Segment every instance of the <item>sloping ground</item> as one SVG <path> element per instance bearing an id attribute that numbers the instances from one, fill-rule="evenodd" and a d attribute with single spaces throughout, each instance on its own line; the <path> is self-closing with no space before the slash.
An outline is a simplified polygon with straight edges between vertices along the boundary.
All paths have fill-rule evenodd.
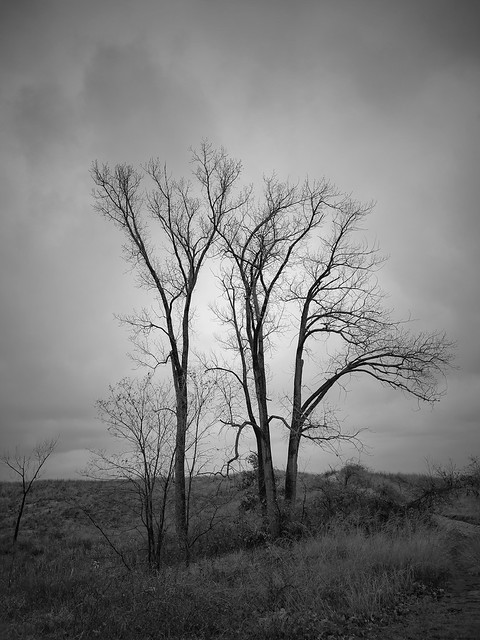
<path id="1" fill-rule="evenodd" d="M 480 640 L 480 526 L 440 516 L 435 516 L 436 523 L 446 532 L 448 550 L 452 564 L 452 573 L 442 597 L 438 599 L 433 596 L 428 596 L 412 604 L 400 619 L 368 629 L 363 637 L 373 640 L 445 640 Z"/>

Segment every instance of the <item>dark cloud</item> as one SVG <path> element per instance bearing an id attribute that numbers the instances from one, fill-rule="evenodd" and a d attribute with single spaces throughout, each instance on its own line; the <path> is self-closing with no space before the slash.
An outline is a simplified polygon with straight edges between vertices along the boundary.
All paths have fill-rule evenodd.
<path id="1" fill-rule="evenodd" d="M 478 65 L 480 57 L 480 45 L 475 26 L 479 15 L 478 3 L 470 2 L 457 3 L 450 0 L 431 0 L 389 3 L 381 0 L 370 0 L 362 3 L 343 2 L 327 3 L 327 7 L 319 6 L 316 16 L 320 23 L 322 12 L 331 13 L 330 29 L 325 32 L 329 50 L 336 53 L 329 56 L 327 64 L 352 82 L 362 99 L 394 117 L 420 93 L 424 90 L 432 75 L 447 71 L 460 74 L 462 66 Z M 354 42 L 354 46 L 349 46 L 348 42 Z M 331 22 L 337 28 L 331 29 Z"/>
<path id="2" fill-rule="evenodd" d="M 48 82 L 44 84 L 21 86 L 13 102 L 12 109 L 13 131 L 26 161 L 37 169 L 48 163 L 65 163 L 69 152 L 69 147 L 75 142 L 77 134 L 74 106 L 67 98 L 59 85 Z"/>
<path id="3" fill-rule="evenodd" d="M 442 51 L 447 60 L 462 58 L 466 60 L 478 61 L 480 57 L 480 44 L 477 27 L 480 16 L 480 7 L 476 0 L 465 0 L 459 3 L 451 0 L 430 0 L 429 2 L 415 3 L 398 3 L 406 8 L 411 23 L 417 25 L 426 42 L 434 42 L 436 46 L 436 54 Z"/>
<path id="4" fill-rule="evenodd" d="M 459 343 L 457 370 L 450 378 L 447 398 L 433 410 L 416 411 L 415 402 L 356 380 L 350 393 L 337 399 L 349 425 L 371 427 L 372 466 L 419 469 L 426 454 L 464 456 L 477 442 L 479 335 L 478 259 L 479 75 L 478 2 L 431 0 L 397 2 L 334 0 L 324 2 L 185 0 L 173 3 L 143 2 L 21 2 L 11 3 L 2 15 L 0 45 L 2 146 L 0 150 L 0 375 L 0 413 L 3 444 L 27 444 L 61 430 L 61 454 L 56 468 L 67 475 L 83 448 L 104 445 L 104 429 L 95 421 L 93 403 L 119 378 L 131 372 L 126 334 L 113 318 L 113 313 L 127 313 L 145 302 L 121 258 L 121 236 L 92 212 L 88 169 L 92 160 L 139 163 L 158 155 L 177 173 L 189 175 L 188 148 L 207 136 L 243 160 L 248 181 L 276 169 L 280 177 L 326 176 L 359 198 L 379 201 L 365 232 L 392 256 L 379 277 L 391 297 L 387 302 L 400 317 L 411 311 L 417 329 L 445 328 Z M 276 463 L 283 465 L 284 442 L 281 433 L 274 433 Z M 327 462 L 307 447 L 304 458 L 316 470 Z M 198 321 L 199 334 L 206 343 L 212 328 Z"/>
<path id="5" fill-rule="evenodd" d="M 122 161 L 128 157 L 130 162 L 144 162 L 153 156 L 161 154 L 163 149 L 177 146 L 182 154 L 203 136 L 207 136 L 212 130 L 212 124 L 199 89 L 200 79 L 174 76 L 164 70 L 161 59 L 154 60 L 146 47 L 135 44 L 123 45 L 98 46 L 85 73 L 84 91 L 82 96 L 84 120 L 92 139 L 91 147 L 96 155 L 101 149 L 103 155 L 107 153 L 111 161 Z"/>
<path id="6" fill-rule="evenodd" d="M 112 127 L 116 128 L 123 124 L 127 129 L 132 119 L 141 119 L 147 111 L 162 111 L 162 107 L 168 97 L 169 86 L 162 86 L 166 81 L 149 59 L 145 49 L 135 45 L 113 45 L 107 46 L 99 45 L 91 61 L 85 77 L 85 107 L 89 117 L 94 122 L 112 122 Z"/>

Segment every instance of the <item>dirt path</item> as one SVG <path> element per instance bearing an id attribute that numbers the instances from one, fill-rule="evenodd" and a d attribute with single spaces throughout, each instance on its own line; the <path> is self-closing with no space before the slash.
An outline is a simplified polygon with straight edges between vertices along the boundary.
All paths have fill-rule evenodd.
<path id="1" fill-rule="evenodd" d="M 480 640 L 480 526 L 437 516 L 437 522 L 447 533 L 448 548 L 452 558 L 452 575 L 445 589 L 445 594 L 439 599 L 429 596 L 416 601 L 402 618 L 370 630 L 363 636 L 369 640 Z"/>

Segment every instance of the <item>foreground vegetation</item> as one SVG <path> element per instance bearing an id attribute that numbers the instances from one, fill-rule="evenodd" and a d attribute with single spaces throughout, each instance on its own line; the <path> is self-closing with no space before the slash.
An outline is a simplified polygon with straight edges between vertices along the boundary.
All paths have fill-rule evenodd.
<path id="1" fill-rule="evenodd" d="M 134 499 L 119 482 L 38 481 L 27 511 L 14 555 L 11 548 L 11 526 L 14 519 L 18 486 L 8 482 L 1 487 L 0 638 L 144 639 L 149 638 L 205 639 L 248 638 L 292 639 L 365 637 L 368 626 L 383 618 L 401 616 L 410 599 L 426 593 L 437 596 L 451 568 L 447 535 L 431 521 L 433 500 L 417 509 L 405 507 L 419 495 L 428 495 L 428 478 L 368 473 L 360 468 L 350 467 L 337 474 L 303 475 L 304 501 L 295 526 L 290 526 L 276 542 L 268 541 L 252 498 L 248 473 L 227 481 L 216 478 L 197 478 L 196 501 L 203 506 L 194 523 L 195 540 L 192 544 L 192 563 L 187 568 L 177 561 L 173 533 L 167 532 L 161 571 L 151 572 L 145 564 L 144 542 Z M 445 506 L 453 516 L 455 507 L 472 522 L 480 523 L 479 499 L 464 490 Z"/>

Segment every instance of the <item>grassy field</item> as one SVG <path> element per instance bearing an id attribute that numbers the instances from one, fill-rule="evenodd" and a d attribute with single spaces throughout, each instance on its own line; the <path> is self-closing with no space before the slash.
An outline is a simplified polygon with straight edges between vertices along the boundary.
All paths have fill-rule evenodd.
<path id="1" fill-rule="evenodd" d="M 173 531 L 167 531 L 161 571 L 153 573 L 145 566 L 145 544 L 137 502 L 123 482 L 62 481 L 38 481 L 27 505 L 15 554 L 10 547 L 20 487 L 12 482 L 0 486 L 0 639 L 150 639 L 303 639 L 365 637 L 365 629 L 376 621 L 401 615 L 410 600 L 427 593 L 435 598 L 451 568 L 447 535 L 430 520 L 431 506 L 413 510 L 405 507 L 423 491 L 427 478 L 371 473 L 359 468 L 334 474 L 301 476 L 298 521 L 274 544 L 266 539 L 246 478 L 239 476 L 227 481 L 216 478 L 197 478 L 192 511 L 192 532 L 199 536 L 192 548 L 192 563 L 186 568 L 177 561 Z M 463 493 L 437 508 L 448 515 L 480 524 L 479 497 Z"/>

